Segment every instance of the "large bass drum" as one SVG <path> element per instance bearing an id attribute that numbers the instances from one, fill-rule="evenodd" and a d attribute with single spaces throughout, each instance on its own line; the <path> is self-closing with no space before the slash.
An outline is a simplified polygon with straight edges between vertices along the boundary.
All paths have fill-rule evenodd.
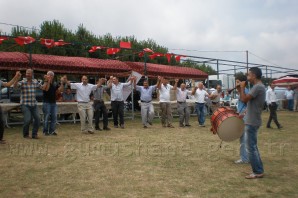
<path id="1" fill-rule="evenodd" d="M 231 108 L 227 107 L 220 107 L 212 114 L 211 119 L 211 123 L 212 127 L 211 130 L 213 134 L 217 134 L 221 140 L 228 142 L 233 141 L 240 138 L 242 136 L 244 128 L 244 124 L 243 119 L 239 118 L 239 114 L 235 112 L 236 111 Z"/>

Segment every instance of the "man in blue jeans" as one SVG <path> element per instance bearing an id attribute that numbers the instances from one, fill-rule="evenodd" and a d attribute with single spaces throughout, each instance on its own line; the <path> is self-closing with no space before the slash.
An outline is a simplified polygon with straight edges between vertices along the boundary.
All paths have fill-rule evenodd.
<path id="1" fill-rule="evenodd" d="M 59 88 L 57 85 L 54 81 L 54 72 L 50 71 L 47 72 L 48 80 L 48 84 L 47 88 L 43 91 L 43 108 L 42 106 L 44 116 L 43 131 L 44 135 L 48 136 L 49 135 L 57 135 L 56 131 L 57 113 L 56 96 L 56 92 L 63 92 L 64 88 L 64 84 L 65 85 L 67 80 L 63 77 L 61 78 L 61 82 Z"/>
<path id="2" fill-rule="evenodd" d="M 253 67 L 249 69 L 247 78 L 249 82 L 254 85 L 247 95 L 245 92 L 246 82 L 237 82 L 237 89 L 240 94 L 240 100 L 245 103 L 247 103 L 247 107 L 245 123 L 245 132 L 247 135 L 247 140 L 246 144 L 248 151 L 249 160 L 252 168 L 252 173 L 250 173 L 244 178 L 249 179 L 253 179 L 262 178 L 264 175 L 264 170 L 262 161 L 259 152 L 257 144 L 257 136 L 258 130 L 262 123 L 261 116 L 263 108 L 265 102 L 266 92 L 265 87 L 261 81 L 262 73 L 261 69 L 257 67 Z"/>
<path id="3" fill-rule="evenodd" d="M 196 106 L 195 106 L 198 118 L 199 126 L 201 127 L 205 127 L 204 122 L 205 124 L 204 106 L 205 108 L 205 98 L 208 97 L 210 98 L 211 96 L 202 88 L 204 88 L 203 83 L 200 82 L 197 87 L 194 87 L 192 91 L 192 96 L 193 94 L 195 98 L 195 102 Z"/>
<path id="4" fill-rule="evenodd" d="M 49 89 L 48 88 L 49 84 L 48 83 L 48 76 L 46 75 L 44 76 L 45 80 L 43 85 L 40 84 L 37 80 L 33 78 L 33 70 L 31 69 L 27 69 L 26 72 L 26 78 L 21 81 L 14 84 L 14 88 L 20 88 L 21 90 L 20 100 L 22 112 L 23 112 L 24 119 L 23 130 L 23 137 L 25 138 L 29 138 L 29 129 L 30 123 L 33 117 L 32 139 L 38 139 L 37 135 L 40 123 L 40 118 L 37 105 L 36 96 L 36 89 L 39 88 L 43 90 Z"/>

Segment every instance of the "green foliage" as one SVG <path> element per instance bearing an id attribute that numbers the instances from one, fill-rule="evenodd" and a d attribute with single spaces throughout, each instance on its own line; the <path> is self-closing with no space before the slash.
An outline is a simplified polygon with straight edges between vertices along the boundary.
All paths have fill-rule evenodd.
<path id="1" fill-rule="evenodd" d="M 214 75 L 218 73 L 209 65 L 204 64 L 206 63 L 200 64 L 195 62 L 190 59 L 188 59 L 184 61 L 181 64 L 182 66 L 195 68 L 200 70 L 203 71 L 209 75 Z"/>

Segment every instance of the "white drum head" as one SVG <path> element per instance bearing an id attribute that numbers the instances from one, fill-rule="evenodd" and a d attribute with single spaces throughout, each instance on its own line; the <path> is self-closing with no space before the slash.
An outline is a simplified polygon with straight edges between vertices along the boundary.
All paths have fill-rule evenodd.
<path id="1" fill-rule="evenodd" d="M 227 142 L 233 141 L 240 138 L 242 136 L 244 128 L 244 124 L 243 120 L 237 117 L 231 117 L 227 118 L 220 124 L 218 128 L 217 133 L 220 139 Z"/>

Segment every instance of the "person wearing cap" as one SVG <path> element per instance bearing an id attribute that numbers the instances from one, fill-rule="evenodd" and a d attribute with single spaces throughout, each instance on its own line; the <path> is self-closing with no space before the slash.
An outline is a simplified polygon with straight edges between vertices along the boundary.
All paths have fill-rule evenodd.
<path id="1" fill-rule="evenodd" d="M 169 84 L 169 80 L 168 79 L 164 77 L 165 78 L 161 78 L 161 82 L 158 87 L 159 93 L 159 101 L 161 112 L 161 116 L 162 126 L 165 127 L 174 128 L 173 124 L 172 126 L 172 121 L 173 117 L 172 114 L 172 110 L 170 100 L 170 94 L 171 90 L 176 90 L 178 81 L 180 80 L 176 79 L 175 80 L 175 85 L 173 86 Z"/>
<path id="2" fill-rule="evenodd" d="M 80 117 L 81 127 L 81 132 L 84 133 L 94 134 L 93 121 L 93 117 L 94 113 L 93 108 L 90 102 L 90 95 L 92 91 L 101 86 L 101 83 L 96 85 L 95 85 L 88 83 L 88 77 L 84 74 L 81 79 L 81 83 L 72 83 L 68 82 L 68 85 L 70 85 L 72 89 L 76 89 L 77 95 L 77 102 L 78 112 Z M 88 125 L 86 125 L 86 119 L 88 116 Z"/>
<path id="3" fill-rule="evenodd" d="M 43 124 L 43 134 L 47 136 L 50 135 L 57 135 L 56 127 L 57 119 L 57 110 L 56 97 L 57 93 L 59 93 L 63 92 L 65 83 L 66 83 L 66 79 L 62 78 L 61 77 L 61 82 L 59 87 L 54 81 L 54 72 L 50 71 L 47 72 L 48 78 L 48 85 L 47 89 L 43 90 L 43 104 L 42 108 L 44 117 Z"/>
<path id="4" fill-rule="evenodd" d="M 178 113 L 179 117 L 179 126 L 182 127 L 189 127 L 191 126 L 189 123 L 190 114 L 190 110 L 186 102 L 187 97 L 189 94 L 190 96 L 192 92 L 186 89 L 186 85 L 185 83 L 181 83 L 180 88 L 177 88 L 176 90 L 177 108 Z"/>
<path id="5" fill-rule="evenodd" d="M 159 76 L 158 75 L 157 83 L 158 84 L 149 86 L 149 84 L 148 80 L 144 80 L 143 82 L 143 86 L 140 86 L 136 85 L 136 81 L 134 81 L 135 90 L 140 92 L 141 107 L 141 111 L 142 123 L 144 128 L 148 128 L 148 124 L 151 125 L 152 125 L 152 121 L 154 117 L 155 113 L 154 111 L 154 107 L 152 103 L 152 93 L 157 89 L 155 88 L 159 86 L 161 77 Z"/>
<path id="6" fill-rule="evenodd" d="M 2 85 L 4 87 L 9 87 L 11 86 L 20 79 L 21 75 L 20 71 L 17 71 L 15 75 L 12 80 L 11 80 L 8 82 L 4 82 L 0 80 L 0 90 L 1 90 Z M 4 126 L 3 113 L 0 105 L 0 144 L 5 144 L 5 140 L 3 139 L 4 131 Z M 1 96 L 1 92 L 0 92 L 0 96 Z"/>

